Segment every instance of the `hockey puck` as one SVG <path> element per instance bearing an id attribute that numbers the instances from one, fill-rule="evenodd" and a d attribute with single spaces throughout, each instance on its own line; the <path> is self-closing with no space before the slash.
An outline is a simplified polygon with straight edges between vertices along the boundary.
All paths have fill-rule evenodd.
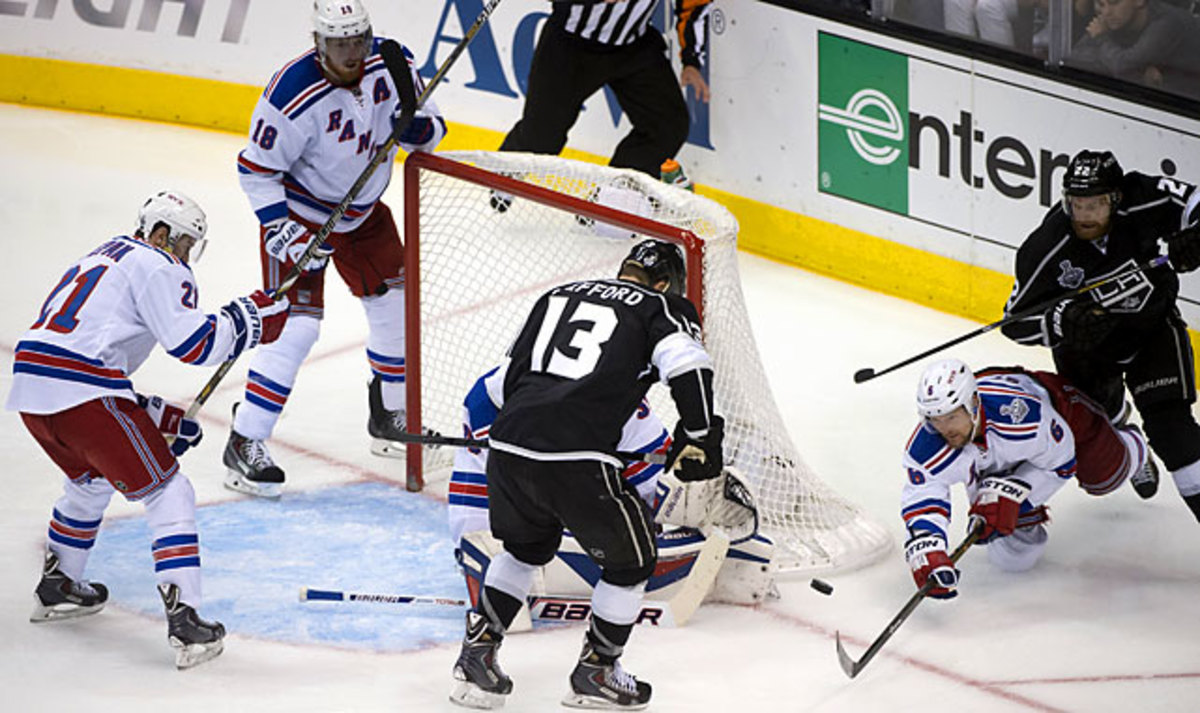
<path id="1" fill-rule="evenodd" d="M 833 587 L 825 581 L 815 578 L 811 580 L 810 585 L 813 589 L 827 596 L 831 595 L 833 592 Z"/>

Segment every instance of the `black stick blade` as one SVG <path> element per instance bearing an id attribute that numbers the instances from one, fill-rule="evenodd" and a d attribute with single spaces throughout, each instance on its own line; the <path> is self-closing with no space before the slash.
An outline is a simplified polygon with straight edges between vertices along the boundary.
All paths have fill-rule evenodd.
<path id="1" fill-rule="evenodd" d="M 846 652 L 840 640 L 840 632 L 835 632 L 835 636 L 838 658 L 842 669 L 849 678 L 853 679 L 861 669 L 858 665 Z"/>
<path id="2" fill-rule="evenodd" d="M 854 383 L 861 383 L 875 378 L 876 374 L 875 370 L 870 368 L 864 368 L 855 372 L 854 377 Z"/>
<path id="3" fill-rule="evenodd" d="M 381 58 L 400 95 L 399 99 L 403 113 L 408 114 L 417 111 L 417 98 L 407 58 L 405 57 L 402 49 L 396 41 L 389 39 L 381 43 L 379 50 Z"/>

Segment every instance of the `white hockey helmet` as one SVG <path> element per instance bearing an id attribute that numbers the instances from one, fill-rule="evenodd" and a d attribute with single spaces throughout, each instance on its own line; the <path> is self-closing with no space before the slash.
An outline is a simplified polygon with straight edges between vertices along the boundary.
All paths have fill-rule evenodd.
<path id="1" fill-rule="evenodd" d="M 194 200 L 177 191 L 161 191 L 146 200 L 139 209 L 136 232 L 147 239 L 158 226 L 163 225 L 168 229 L 167 240 L 167 247 L 173 251 L 179 238 L 185 235 L 192 237 L 195 241 L 192 247 L 189 261 L 194 262 L 200 258 L 206 245 L 207 220 L 204 212 Z"/>
<path id="2" fill-rule="evenodd" d="M 372 26 L 369 15 L 360 0 L 313 0 L 313 25 L 316 44 L 320 61 L 324 64 L 326 56 L 326 41 L 331 38 L 344 38 L 365 36 L 365 44 L 369 53 L 373 40 Z"/>
<path id="3" fill-rule="evenodd" d="M 917 392 L 917 401 L 918 413 L 924 418 L 946 415 L 963 406 L 974 419 L 977 405 L 977 383 L 973 373 L 966 363 L 958 359 L 951 358 L 937 361 L 927 366 L 920 379 Z"/>

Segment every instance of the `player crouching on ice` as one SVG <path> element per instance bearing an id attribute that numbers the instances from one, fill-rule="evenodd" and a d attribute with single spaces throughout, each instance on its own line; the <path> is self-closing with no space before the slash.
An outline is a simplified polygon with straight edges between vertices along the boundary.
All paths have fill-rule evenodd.
<path id="1" fill-rule="evenodd" d="M 223 651 L 224 626 L 200 618 L 201 578 L 194 490 L 175 459 L 201 439 L 200 425 L 164 400 L 135 393 L 129 378 L 159 343 L 176 359 L 198 366 L 215 366 L 251 348 L 277 339 L 287 318 L 289 303 L 258 291 L 230 302 L 214 315 L 198 310 L 198 290 L 189 262 L 202 254 L 207 226 L 205 214 L 195 202 L 178 192 L 160 192 L 142 204 L 134 237 L 121 236 L 110 239 L 72 265 L 46 299 L 34 323 L 17 344 L 7 409 L 19 411 L 25 426 L 54 463 L 66 474 L 63 494 L 55 504 L 49 526 L 46 553 L 31 621 L 38 623 L 99 613 L 109 596 L 104 584 L 83 580 L 84 568 L 113 491 L 145 507 L 159 592 L 166 608 L 169 644 L 176 649 L 176 666 L 185 669 L 213 658 Z"/>
<path id="2" fill-rule="evenodd" d="M 751 605 L 778 596 L 771 574 L 772 542 L 757 530 L 757 513 L 748 488 L 729 466 L 723 479 L 684 483 L 660 464 L 636 460 L 627 462 L 621 475 L 654 513 L 656 524 L 675 527 L 657 534 L 658 562 L 646 586 L 648 604 L 640 619 L 655 624 L 683 625 L 702 600 Z M 460 448 L 455 451 L 454 466 L 449 485 L 448 525 L 473 606 L 478 603 L 485 567 L 502 548 L 491 535 L 488 517 L 487 448 Z M 583 619 L 588 608 L 585 601 L 601 574 L 571 534 L 565 533 L 556 557 L 538 572 L 528 602 L 536 619 Z M 464 401 L 464 433 L 468 438 L 485 439 L 503 401 L 502 391 L 507 362 L 478 379 Z M 618 448 L 622 452 L 666 455 L 672 439 L 660 420 L 644 399 L 623 427 Z M 528 628 L 531 614 L 527 605 L 508 631 Z M 725 559 L 708 568 L 698 565 L 717 556 Z"/>
<path id="3" fill-rule="evenodd" d="M 908 479 L 902 491 L 901 508 L 909 536 L 904 553 L 919 589 L 932 577 L 935 583 L 928 595 L 939 599 L 956 597 L 959 574 L 947 553 L 951 485 L 964 484 L 970 503 L 968 532 L 980 531 L 976 543 L 986 545 L 989 560 L 1004 571 L 1019 572 L 1033 568 L 1047 544 L 1048 500 L 1071 478 L 1090 495 L 1107 495 L 1129 479 L 1135 488 L 1158 480 L 1157 468 L 1150 458 L 1144 436 L 1136 425 L 1112 426 L 1103 409 L 1056 374 L 1014 368 L 990 368 L 974 373 L 958 358 L 932 362 L 921 376 L 917 393 L 918 412 L 923 420 L 908 441 L 903 460 Z"/>

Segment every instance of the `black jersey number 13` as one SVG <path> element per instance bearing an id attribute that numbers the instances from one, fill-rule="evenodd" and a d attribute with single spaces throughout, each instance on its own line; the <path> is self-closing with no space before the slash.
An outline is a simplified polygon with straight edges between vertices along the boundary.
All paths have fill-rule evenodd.
<path id="1" fill-rule="evenodd" d="M 570 324 L 579 326 L 563 334 L 567 346 L 577 351 L 577 356 L 567 356 L 552 340 L 560 324 L 569 301 L 566 296 L 550 296 L 546 312 L 534 343 L 530 367 L 532 371 L 549 373 L 571 379 L 579 379 L 591 373 L 595 368 L 602 354 L 602 345 L 610 339 L 618 323 L 618 319 L 614 310 L 606 305 L 584 302 L 579 302 L 567 320 Z"/>

